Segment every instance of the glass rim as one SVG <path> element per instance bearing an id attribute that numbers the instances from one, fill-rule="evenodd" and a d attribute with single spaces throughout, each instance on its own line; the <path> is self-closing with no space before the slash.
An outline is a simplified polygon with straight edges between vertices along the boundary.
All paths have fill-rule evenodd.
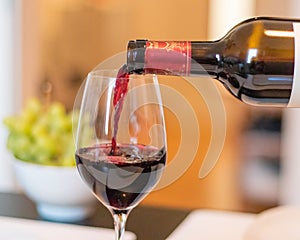
<path id="1" fill-rule="evenodd" d="M 116 79 L 119 71 L 119 69 L 95 69 L 89 72 L 88 73 L 86 79 L 91 78 L 89 77 L 95 76 L 93 77 L 107 78 L 111 79 L 112 78 Z M 134 74 L 130 74 L 130 78 L 133 78 L 135 76 L 139 76 L 143 75 L 145 78 L 145 76 L 150 77 L 158 77 L 158 74 L 153 73 L 151 74 L 145 73 L 147 74 L 138 74 L 132 73 Z M 125 77 L 120 77 L 120 79 L 123 79 Z"/>
<path id="2" fill-rule="evenodd" d="M 116 69 L 96 69 L 91 71 L 87 74 L 87 78 L 91 77 L 92 76 L 96 76 L 104 78 L 116 78 L 117 76 L 118 70 Z"/>

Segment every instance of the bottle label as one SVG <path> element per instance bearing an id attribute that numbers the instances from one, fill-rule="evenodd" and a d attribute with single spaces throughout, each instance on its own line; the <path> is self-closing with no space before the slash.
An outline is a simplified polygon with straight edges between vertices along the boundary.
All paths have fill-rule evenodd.
<path id="1" fill-rule="evenodd" d="M 191 42 L 185 41 L 148 41 L 146 45 L 145 58 L 145 70 L 149 69 L 158 71 L 159 73 L 160 71 L 174 75 L 189 75 L 191 68 Z"/>
<path id="2" fill-rule="evenodd" d="M 288 105 L 288 107 L 300 107 L 300 23 L 293 23 L 294 37 L 294 45 L 295 43 L 294 50 L 295 48 L 294 57 L 295 55 L 294 64 L 294 73 L 292 90 L 290 98 Z"/>

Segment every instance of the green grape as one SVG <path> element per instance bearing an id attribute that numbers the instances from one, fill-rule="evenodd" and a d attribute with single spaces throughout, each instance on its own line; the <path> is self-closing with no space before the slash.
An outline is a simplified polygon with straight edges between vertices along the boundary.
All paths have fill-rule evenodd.
<path id="1" fill-rule="evenodd" d="M 43 107 L 41 103 L 38 99 L 34 98 L 31 98 L 27 103 L 24 111 L 28 111 L 36 114 L 40 114 L 41 110 L 42 112 Z"/>
<path id="2" fill-rule="evenodd" d="M 40 146 L 38 145 L 34 145 L 31 150 L 30 152 L 31 156 L 31 160 L 29 161 L 39 164 L 48 165 L 52 165 L 48 163 L 50 162 L 48 161 L 52 160 L 52 156 L 51 153 Z"/>
<path id="3" fill-rule="evenodd" d="M 7 148 L 12 151 L 14 155 L 18 158 L 26 160 L 29 160 L 30 157 L 28 153 L 32 145 L 31 139 L 27 136 L 18 134 L 19 133 L 10 133 L 7 140 Z"/>
<path id="4" fill-rule="evenodd" d="M 42 106 L 40 102 L 36 99 L 30 99 L 23 110 L 20 115 L 20 121 L 21 121 L 25 124 L 23 125 L 28 125 L 30 126 L 35 123 L 40 116 L 42 112 Z"/>
<path id="5" fill-rule="evenodd" d="M 10 116 L 3 119 L 3 124 L 11 131 L 15 131 L 16 123 L 17 119 L 16 116 Z"/>
<path id="6" fill-rule="evenodd" d="M 53 119 L 52 124 L 51 122 L 51 127 L 52 131 L 62 131 L 66 132 L 70 130 L 71 126 L 71 125 L 68 118 L 65 116 L 60 116 L 60 117 Z"/>
<path id="7" fill-rule="evenodd" d="M 47 125 L 48 124 L 46 124 L 42 121 L 38 121 L 37 123 L 33 125 L 31 130 L 31 134 L 34 138 L 38 138 L 41 135 L 45 135 L 49 133 L 49 129 Z"/>
<path id="8" fill-rule="evenodd" d="M 30 146 L 30 139 L 27 138 L 27 136 L 21 135 L 17 133 L 12 133 L 11 135 L 10 133 L 7 144 L 9 148 L 16 150 L 21 150 L 19 151 L 27 150 L 28 146 Z"/>
<path id="9" fill-rule="evenodd" d="M 74 166 L 75 164 L 74 154 L 75 150 L 72 124 L 74 124 L 74 119 L 78 122 L 78 113 L 74 114 L 73 112 L 67 113 L 65 108 L 60 102 L 52 103 L 46 110 L 37 99 L 30 99 L 21 113 L 15 116 L 9 116 L 3 120 L 4 125 L 7 127 L 10 133 L 7 139 L 7 148 L 18 158 L 24 161 L 47 165 L 53 165 Z"/>
<path id="10" fill-rule="evenodd" d="M 22 119 L 20 118 L 16 121 L 15 130 L 15 131 L 21 134 L 26 135 L 30 135 L 31 129 L 31 127 L 33 123 Z"/>
<path id="11" fill-rule="evenodd" d="M 18 151 L 20 152 L 15 152 L 14 156 L 18 159 L 26 162 L 33 162 L 32 159 L 32 155 L 28 152 L 24 152 Z"/>
<path id="12" fill-rule="evenodd" d="M 47 112 L 48 112 L 49 117 L 60 118 L 58 117 L 64 116 L 66 115 L 66 111 L 64 106 L 60 103 L 56 102 L 54 103 L 52 103 L 49 107 Z"/>
<path id="13" fill-rule="evenodd" d="M 58 145 L 58 140 L 47 135 L 39 135 L 39 137 L 35 139 L 36 143 L 40 148 L 45 150 L 52 154 L 54 154 L 59 146 Z"/>
<path id="14" fill-rule="evenodd" d="M 60 164 L 63 166 L 75 166 L 75 159 L 74 155 L 73 157 L 68 156 L 70 157 L 62 157 L 61 160 Z"/>

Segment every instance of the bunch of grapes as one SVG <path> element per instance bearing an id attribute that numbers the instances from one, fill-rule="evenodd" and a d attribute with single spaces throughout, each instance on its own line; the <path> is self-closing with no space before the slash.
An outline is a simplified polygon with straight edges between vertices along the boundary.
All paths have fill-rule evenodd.
<path id="1" fill-rule="evenodd" d="M 74 154 L 75 148 L 72 127 L 72 112 L 67 113 L 65 108 L 61 103 L 55 102 L 51 103 L 46 109 L 38 99 L 30 99 L 27 103 L 23 111 L 18 115 L 6 117 L 3 122 L 9 131 L 7 142 L 7 146 L 16 158 L 25 161 L 44 165 L 67 166 L 74 166 L 75 164 Z"/>

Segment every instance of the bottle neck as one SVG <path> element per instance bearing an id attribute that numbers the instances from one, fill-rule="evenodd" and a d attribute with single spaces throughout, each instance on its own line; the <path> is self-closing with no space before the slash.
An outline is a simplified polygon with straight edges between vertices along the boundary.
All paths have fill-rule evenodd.
<path id="1" fill-rule="evenodd" d="M 222 49 L 222 42 L 218 41 L 212 42 L 200 42 L 178 41 L 155 41 L 138 40 L 134 41 L 130 41 L 128 45 L 127 63 L 129 72 L 142 72 L 175 75 L 205 74 L 216 75 L 218 67 L 220 66 L 220 62 Z"/>
<path id="2" fill-rule="evenodd" d="M 191 57 L 191 65 L 190 74 L 194 74 L 199 75 L 206 74 L 208 73 L 210 75 L 217 76 L 218 72 L 221 70 L 222 66 L 222 61 L 223 43 L 220 41 L 207 41 L 205 42 L 191 42 L 191 50 L 192 48 Z"/>

